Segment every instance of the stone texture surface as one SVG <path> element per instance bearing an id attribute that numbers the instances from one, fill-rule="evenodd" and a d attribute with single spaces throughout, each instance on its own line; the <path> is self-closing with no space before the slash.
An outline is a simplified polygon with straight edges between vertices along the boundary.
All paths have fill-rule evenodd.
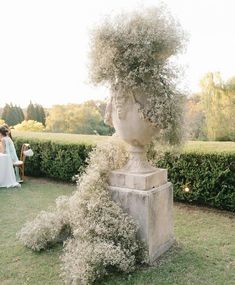
<path id="1" fill-rule="evenodd" d="M 110 121 L 111 125 L 115 128 L 117 135 L 130 145 L 135 146 L 144 146 L 151 142 L 152 138 L 160 132 L 160 128 L 156 127 L 147 120 L 143 119 L 140 111 L 141 107 L 139 103 L 136 102 L 135 96 L 129 96 L 121 91 L 113 91 L 110 104 L 110 110 L 109 112 L 111 116 Z M 147 101 L 145 96 L 141 97 L 145 98 L 142 106 L 142 108 Z"/>
<path id="2" fill-rule="evenodd" d="M 140 226 L 139 233 L 140 238 L 147 243 L 149 255 L 150 263 L 157 259 L 160 255 L 170 248 L 174 241 L 173 228 L 173 189 L 171 183 L 168 182 L 160 186 L 149 190 L 137 190 L 120 187 L 109 186 L 113 200 L 120 204 L 124 211 L 131 215 Z"/>
<path id="3" fill-rule="evenodd" d="M 158 168 L 154 172 L 148 173 L 137 173 L 139 174 L 125 172 L 121 170 L 116 170 L 111 172 L 109 180 L 109 184 L 110 186 L 126 188 L 140 190 L 149 190 L 151 189 L 167 183 L 167 170 Z"/>
<path id="4" fill-rule="evenodd" d="M 105 122 L 115 128 L 116 134 L 128 144 L 130 145 L 129 154 L 130 152 L 128 163 L 124 166 L 125 172 L 132 173 L 143 173 L 152 172 L 156 169 L 148 162 L 144 148 L 147 144 L 151 142 L 152 138 L 160 132 L 160 128 L 153 125 L 150 121 L 143 118 L 140 111 L 147 101 L 145 96 L 142 93 L 140 97 L 137 101 L 138 95 L 131 92 L 130 94 L 125 94 L 120 90 L 114 90 L 113 88 L 111 98 L 107 105 L 105 115 Z"/>

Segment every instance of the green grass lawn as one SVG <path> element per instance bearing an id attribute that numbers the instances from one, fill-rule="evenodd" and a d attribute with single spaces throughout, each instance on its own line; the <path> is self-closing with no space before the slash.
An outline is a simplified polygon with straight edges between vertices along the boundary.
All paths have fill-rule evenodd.
<path id="1" fill-rule="evenodd" d="M 32 139 L 52 140 L 54 141 L 66 143 L 72 143 L 85 142 L 91 144 L 95 144 L 99 142 L 105 141 L 112 138 L 110 136 L 88 135 L 72 134 L 56 133 L 34 132 L 21 132 L 13 130 L 13 137 L 22 137 Z M 217 142 L 193 141 L 189 141 L 184 144 L 183 151 L 188 152 L 194 151 L 198 152 L 208 152 L 212 153 L 217 152 L 235 152 L 235 142 Z"/>
<path id="2" fill-rule="evenodd" d="M 116 275 L 109 277 L 101 282 L 96 283 L 100 285 L 188 285 L 230 285 L 234 284 L 235 278 L 235 221 L 234 217 L 231 213 L 218 211 L 211 209 L 200 208 L 192 206 L 185 206 L 181 204 L 175 204 L 174 211 L 176 245 L 161 258 L 156 262 L 155 266 L 140 269 L 136 272 L 128 275 Z M 16 233 L 22 226 L 26 220 L 30 220 L 41 210 L 46 209 L 53 204 L 56 197 L 60 195 L 69 194 L 76 188 L 71 185 L 58 183 L 42 179 L 30 179 L 23 184 L 21 189 L 0 189 L 0 285 L 18 285 L 22 284 L 33 285 L 47 285 L 52 284 L 57 285 L 62 284 L 60 276 L 60 268 L 59 256 L 62 249 L 61 245 L 49 250 L 39 253 L 35 253 L 21 245 L 16 239 Z"/>
<path id="3" fill-rule="evenodd" d="M 15 137 L 20 137 L 32 139 L 46 140 L 50 140 L 58 142 L 67 143 L 79 143 L 83 142 L 91 144 L 96 144 L 99 142 L 104 141 L 111 138 L 110 136 L 90 135 L 75 134 L 57 133 L 37 132 L 28 132 L 14 131 L 13 129 L 12 134 Z"/>
<path id="4" fill-rule="evenodd" d="M 230 152 L 235 153 L 235 142 L 226 142 L 208 141 L 188 141 L 184 146 L 183 150 L 186 152 L 194 152 L 211 153 Z"/>

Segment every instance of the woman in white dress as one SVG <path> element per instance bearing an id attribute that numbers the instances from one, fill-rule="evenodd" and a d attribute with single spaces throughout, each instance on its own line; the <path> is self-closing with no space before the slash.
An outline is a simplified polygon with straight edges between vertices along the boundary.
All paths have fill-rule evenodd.
<path id="1" fill-rule="evenodd" d="M 13 166 L 14 165 L 12 164 L 19 160 L 18 159 L 15 149 L 14 144 L 10 137 L 8 135 L 8 131 L 5 127 L 1 126 L 0 129 L 0 159 L 0 187 L 11 187 L 20 186 L 20 184 L 16 181 L 18 180 L 16 177 Z"/>

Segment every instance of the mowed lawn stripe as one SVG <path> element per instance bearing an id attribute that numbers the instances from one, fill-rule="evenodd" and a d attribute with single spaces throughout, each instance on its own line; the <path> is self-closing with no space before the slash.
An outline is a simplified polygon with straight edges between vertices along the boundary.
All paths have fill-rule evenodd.
<path id="1" fill-rule="evenodd" d="M 170 285 L 174 284 L 179 285 L 206 285 L 230 285 L 234 284 L 235 276 L 234 266 L 235 254 L 235 222 L 234 215 L 228 212 L 192 206 L 186 206 L 182 204 L 175 204 L 174 209 L 174 218 L 176 242 L 175 246 L 156 262 L 154 266 L 141 268 L 135 272 L 127 275 L 117 274 L 110 276 L 103 280 L 96 283 L 101 285 Z M 63 283 L 60 277 L 60 265 L 59 256 L 62 251 L 62 246 L 60 245 L 48 250 L 38 253 L 33 252 L 22 245 L 16 238 L 16 233 L 27 220 L 31 220 L 40 210 L 46 210 L 53 205 L 56 198 L 61 195 L 70 195 L 76 188 L 73 184 L 59 183 L 44 179 L 36 179 L 28 178 L 22 186 L 21 190 L 15 189 L 0 189 L 0 223 L 1 227 L 0 236 L 0 284 L 8 285 L 25 284 L 31 285 L 50 284 L 57 285 Z"/>

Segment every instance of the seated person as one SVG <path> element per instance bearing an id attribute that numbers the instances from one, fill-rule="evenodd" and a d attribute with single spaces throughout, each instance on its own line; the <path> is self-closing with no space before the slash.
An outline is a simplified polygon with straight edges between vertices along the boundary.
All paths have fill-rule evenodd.
<path id="1" fill-rule="evenodd" d="M 12 139 L 10 140 L 14 140 L 12 138 L 11 131 L 10 127 L 5 123 L 1 126 L 4 127 L 7 129 L 8 133 L 8 136 Z"/>
<path id="2" fill-rule="evenodd" d="M 9 136 L 9 132 L 8 129 L 2 126 L 0 128 L 0 142 L 1 140 L 0 152 L 3 153 L 7 154 L 11 157 L 13 165 L 15 162 L 20 161 L 19 160 L 16 153 L 15 147 L 13 142 Z M 18 183 L 20 180 L 19 171 L 17 167 L 16 170 L 16 179 Z"/>

